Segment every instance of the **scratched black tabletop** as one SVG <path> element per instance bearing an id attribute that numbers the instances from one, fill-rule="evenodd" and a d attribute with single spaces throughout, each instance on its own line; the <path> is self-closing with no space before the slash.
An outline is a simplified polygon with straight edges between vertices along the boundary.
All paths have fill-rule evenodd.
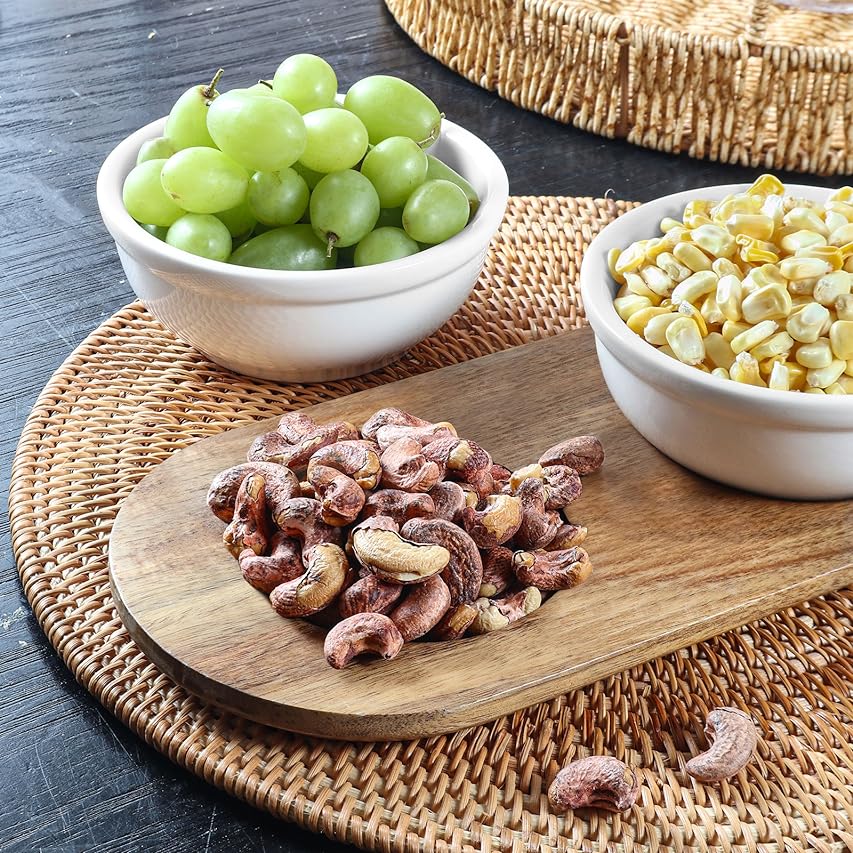
<path id="1" fill-rule="evenodd" d="M 48 378 L 86 334 L 133 297 L 96 207 L 95 177 L 103 157 L 123 136 L 166 112 L 177 95 L 223 65 L 227 86 L 247 85 L 270 73 L 291 52 L 316 52 L 334 64 L 343 88 L 366 74 L 385 72 L 403 76 L 427 91 L 448 116 L 483 137 L 506 163 L 512 194 L 604 195 L 640 200 L 708 184 L 752 180 L 757 171 L 651 152 L 584 133 L 521 110 L 463 80 L 420 51 L 398 27 L 379 0 L 327 3 L 287 0 L 222 4 L 216 0 L 0 0 L 0 389 L 3 487 L 6 491 L 15 444 L 31 406 Z M 231 799 L 171 763 L 132 735 L 81 688 L 57 658 L 26 604 L 15 569 L 5 514 L 2 520 L 0 595 L 0 851 L 340 851 L 345 845 L 304 832 Z M 839 184 L 841 180 L 813 179 L 812 183 Z"/>

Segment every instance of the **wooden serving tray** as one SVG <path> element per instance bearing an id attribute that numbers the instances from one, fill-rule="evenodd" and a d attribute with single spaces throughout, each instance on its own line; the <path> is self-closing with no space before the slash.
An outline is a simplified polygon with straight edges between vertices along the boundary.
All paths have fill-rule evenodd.
<path id="1" fill-rule="evenodd" d="M 205 700 L 262 723 L 307 734 L 351 740 L 405 739 L 442 733 L 478 724 L 701 640 L 803 600 L 853 583 L 853 502 L 804 503 L 773 500 L 724 487 L 690 473 L 663 456 L 633 430 L 611 400 L 598 368 L 591 332 L 575 332 L 306 408 L 318 421 L 343 418 L 359 423 L 381 406 L 395 405 L 430 419 L 453 421 L 460 433 L 481 443 L 502 463 L 513 468 L 534 460 L 549 446 L 574 434 L 597 433 L 608 455 L 603 470 L 584 479 L 584 494 L 572 507 L 572 520 L 588 525 L 593 574 L 583 586 L 556 594 L 538 611 L 503 631 L 453 642 L 408 644 L 394 661 L 364 660 L 338 672 L 324 663 L 321 629 L 303 621 L 280 619 L 265 597 L 245 583 L 220 541 L 224 525 L 208 511 L 204 497 L 215 473 L 243 460 L 253 437 L 274 427 L 277 419 L 235 429 L 179 450 L 144 479 L 122 505 L 110 542 L 110 571 L 116 605 L 132 637 L 161 669 Z"/>

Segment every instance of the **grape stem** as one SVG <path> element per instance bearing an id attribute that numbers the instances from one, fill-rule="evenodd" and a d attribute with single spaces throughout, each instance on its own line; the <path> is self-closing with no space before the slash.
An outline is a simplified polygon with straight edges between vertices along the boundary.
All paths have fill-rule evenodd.
<path id="1" fill-rule="evenodd" d="M 419 147 L 424 148 L 428 147 L 436 141 L 440 135 L 441 129 L 441 121 L 447 116 L 441 111 L 439 122 L 431 128 L 429 135 L 424 139 L 418 142 Z"/>
<path id="2" fill-rule="evenodd" d="M 263 85 L 270 89 L 273 89 L 272 83 L 269 81 L 261 79 L 257 83 Z"/>
<path id="3" fill-rule="evenodd" d="M 216 95 L 216 86 L 224 72 L 224 69 L 220 67 L 217 71 L 209 84 L 203 88 L 201 93 L 205 99 L 213 99 Z"/>
<path id="4" fill-rule="evenodd" d="M 332 232 L 328 232 L 327 237 L 327 246 L 326 257 L 330 258 L 335 247 L 339 239 L 338 235 Z"/>

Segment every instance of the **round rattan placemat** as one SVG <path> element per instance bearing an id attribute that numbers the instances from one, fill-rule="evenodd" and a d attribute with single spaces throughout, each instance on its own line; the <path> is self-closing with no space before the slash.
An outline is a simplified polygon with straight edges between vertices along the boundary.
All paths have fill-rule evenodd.
<path id="1" fill-rule="evenodd" d="M 111 317 L 76 350 L 48 383 L 26 424 L 14 464 L 10 501 L 13 544 L 25 592 L 48 638 L 77 679 L 128 727 L 178 764 L 242 800 L 316 832 L 369 849 L 405 853 L 417 851 L 731 851 L 757 853 L 810 850 L 839 853 L 853 847 L 853 590 L 826 596 L 481 727 L 414 742 L 354 744 L 301 737 L 253 724 L 200 702 L 151 665 L 130 638 L 112 606 L 107 569 L 107 541 L 119 504 L 144 474 L 178 448 L 228 427 L 568 330 L 583 322 L 575 283 L 583 249 L 601 226 L 630 205 L 587 199 L 513 197 L 477 287 L 464 307 L 442 329 L 394 365 L 365 377 L 322 386 L 280 385 L 227 374 L 163 330 L 137 303 Z M 591 752 L 613 754 L 637 766 L 644 786 L 638 804 L 627 814 L 550 814 L 545 792 L 560 763 Z M 715 704 L 740 705 L 758 718 L 763 737 L 753 764 L 730 782 L 705 787 L 684 774 L 684 763 L 705 744 L 701 729 L 705 711 Z"/>
<path id="2" fill-rule="evenodd" d="M 853 173 L 853 15 L 820 13 L 778 4 L 772 0 L 384 0 L 396 20 L 421 48 L 471 81 L 520 106 L 604 136 L 621 138 L 646 147 L 742 165 L 825 174 Z"/>

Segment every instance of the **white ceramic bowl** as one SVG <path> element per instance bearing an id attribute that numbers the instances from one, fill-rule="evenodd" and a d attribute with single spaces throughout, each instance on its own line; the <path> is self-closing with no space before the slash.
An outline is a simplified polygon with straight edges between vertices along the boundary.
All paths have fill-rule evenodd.
<path id="1" fill-rule="evenodd" d="M 679 219 L 687 202 L 697 198 L 718 200 L 731 193 L 746 190 L 746 185 L 723 185 L 670 195 L 642 205 L 611 223 L 591 243 L 581 267 L 581 291 L 586 314 L 595 333 L 598 358 L 611 395 L 628 420 L 652 444 L 675 461 L 714 480 L 771 496 L 798 499 L 841 499 L 853 497 L 853 396 L 822 396 L 774 390 L 722 380 L 682 364 L 664 354 L 628 329 L 615 311 L 612 300 L 618 287 L 609 274 L 606 259 L 608 250 L 658 235 L 660 220 L 668 215 Z M 825 200 L 831 190 L 801 185 L 787 185 L 786 193 L 819 201 Z"/>
<path id="2" fill-rule="evenodd" d="M 255 269 L 200 258 L 171 247 L 143 230 L 124 209 L 121 194 L 123 180 L 134 165 L 141 142 L 162 134 L 165 119 L 159 119 L 124 139 L 107 157 L 98 175 L 97 196 L 102 218 L 114 240 L 129 283 L 153 315 L 178 336 L 218 363 L 240 373 L 262 378 L 289 381 L 326 381 L 360 374 L 387 364 L 440 327 L 462 305 L 477 280 L 490 240 L 502 221 L 508 196 L 507 175 L 498 157 L 482 140 L 452 122 L 444 120 L 441 137 L 430 150 L 471 182 L 482 202 L 468 227 L 446 242 L 399 261 L 356 269 L 298 272 Z"/>

